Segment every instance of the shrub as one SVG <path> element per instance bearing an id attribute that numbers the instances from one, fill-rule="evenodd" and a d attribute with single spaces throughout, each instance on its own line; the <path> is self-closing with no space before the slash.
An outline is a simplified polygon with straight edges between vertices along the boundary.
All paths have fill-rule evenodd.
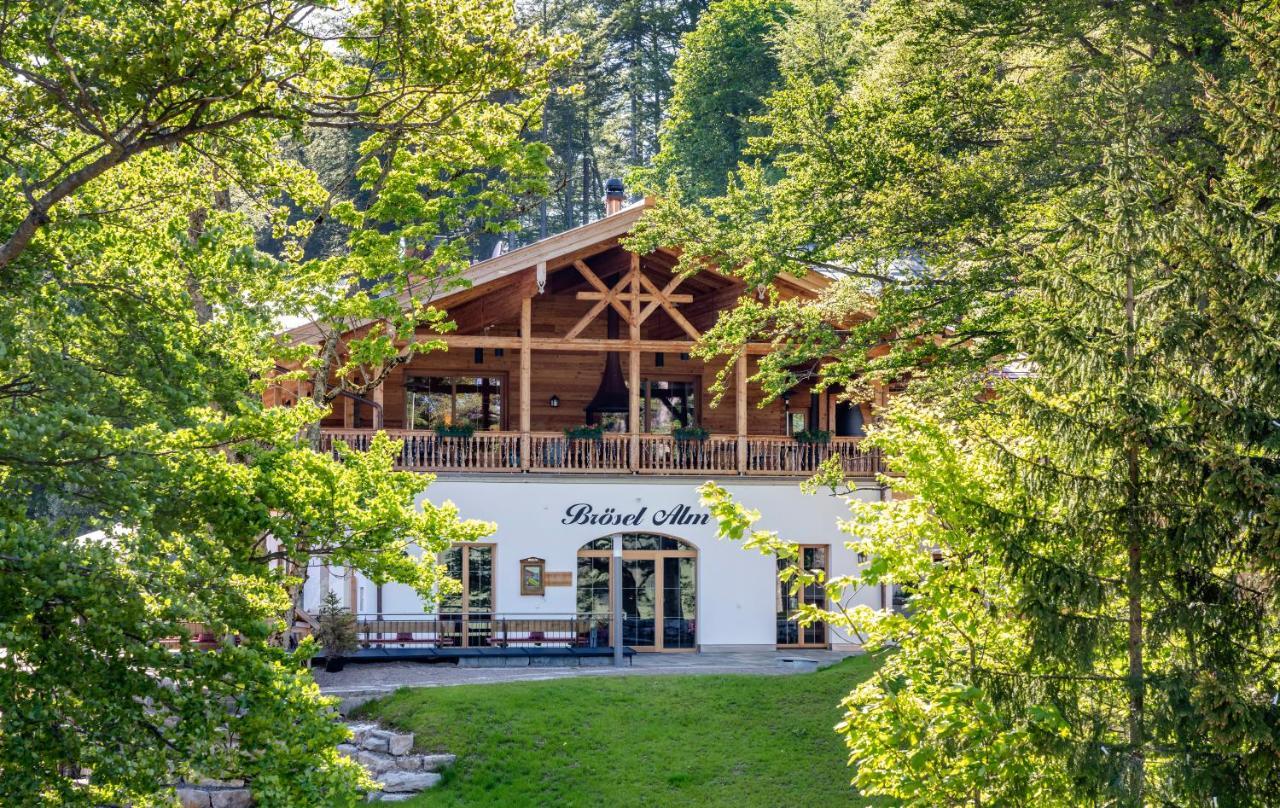
<path id="1" fill-rule="evenodd" d="M 473 436 L 475 432 L 475 426 L 471 424 L 438 424 L 434 429 L 438 437 L 450 437 L 469 438 Z"/>
<path id="2" fill-rule="evenodd" d="M 703 427 L 691 425 L 692 426 L 677 427 L 672 430 L 672 435 L 676 440 L 683 441 L 704 441 L 708 439 L 710 435 L 710 431 Z"/>

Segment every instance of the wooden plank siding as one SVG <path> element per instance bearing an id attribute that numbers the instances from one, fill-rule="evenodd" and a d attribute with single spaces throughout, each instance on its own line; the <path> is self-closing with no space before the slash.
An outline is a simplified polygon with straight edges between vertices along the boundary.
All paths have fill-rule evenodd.
<path id="1" fill-rule="evenodd" d="M 585 423 L 585 409 L 599 385 L 605 362 L 605 353 L 560 353 L 549 351 L 531 351 L 530 428 L 534 431 L 558 431 Z M 393 371 L 382 389 L 386 429 L 406 428 L 405 380 L 416 375 L 497 376 L 504 379 L 504 429 L 519 429 L 519 407 L 520 351 L 507 349 L 500 358 L 490 350 L 484 351 L 484 362 L 476 363 L 473 349 L 455 349 L 415 357 L 410 363 Z M 695 357 L 683 360 L 678 353 L 664 355 L 664 367 L 657 367 L 654 353 L 640 354 L 640 376 L 645 379 L 697 380 L 700 392 L 698 410 L 702 426 L 717 434 L 737 434 L 735 405 L 736 371 L 728 380 L 727 391 L 718 406 L 712 407 L 712 390 L 718 369 Z M 764 393 L 757 383 L 747 382 L 747 435 L 785 435 L 784 403 L 777 399 L 759 408 Z M 340 398 L 333 412 L 322 421 L 323 427 L 344 428 L 343 404 Z M 809 411 L 810 392 L 800 389 L 791 397 L 790 411 Z M 357 407 L 362 417 L 359 426 L 370 426 L 368 407 Z M 630 376 L 630 357 L 624 353 L 621 358 L 625 378 Z M 754 373 L 759 360 L 748 357 L 748 375 Z M 552 409 L 549 402 L 553 394 L 559 398 L 560 406 Z M 824 412 L 820 422 L 824 429 L 831 416 Z"/>
<path id="2" fill-rule="evenodd" d="M 612 235 L 594 247 L 575 243 L 573 253 L 546 257 L 545 286 L 538 292 L 536 268 L 507 260 L 499 272 L 477 273 L 478 285 L 434 301 L 459 325 L 450 348 L 414 357 L 394 370 L 370 398 L 383 404 L 383 428 L 406 443 L 400 464 L 406 468 L 482 472 L 588 472 L 786 474 L 808 473 L 833 454 L 840 455 L 846 472 L 860 476 L 879 472 L 879 459 L 858 451 L 856 438 L 834 440 L 829 446 L 802 446 L 787 435 L 787 413 L 805 413 L 808 428 L 833 429 L 835 397 L 821 394 L 817 423 L 808 423 L 812 392 L 800 384 L 788 399 L 765 402 L 761 385 L 749 380 L 769 346 L 752 344 L 743 356 L 707 363 L 686 353 L 695 335 L 706 331 L 748 291 L 740 280 L 709 271 L 679 280 L 672 273 L 674 255 L 634 256 L 624 251 Z M 664 436 L 640 434 L 643 422 L 632 404 L 633 435 L 610 436 L 589 446 L 564 439 L 563 430 L 585 424 L 585 408 L 599 388 L 606 360 L 605 345 L 616 348 L 630 389 L 640 380 L 694 381 L 698 390 L 697 424 L 711 432 L 713 438 L 693 448 Z M 502 383 L 501 421 L 496 430 L 467 439 L 437 439 L 432 431 L 408 431 L 405 384 L 411 377 L 425 376 L 498 377 Z M 372 437 L 373 408 L 348 398 L 339 398 L 322 422 L 326 445 L 340 439 L 358 447 Z M 812 296 L 822 280 L 809 278 L 778 285 L 783 297 Z M 606 311 L 616 311 L 626 327 L 615 342 L 607 342 Z M 730 367 L 719 403 L 713 404 L 717 373 Z"/>

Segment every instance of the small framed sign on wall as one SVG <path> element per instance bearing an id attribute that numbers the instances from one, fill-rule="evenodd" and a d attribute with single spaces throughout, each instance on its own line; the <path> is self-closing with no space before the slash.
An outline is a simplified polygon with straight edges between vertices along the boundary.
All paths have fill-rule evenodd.
<path id="1" fill-rule="evenodd" d="M 545 560 L 538 558 L 527 558 L 520 561 L 520 571 L 521 595 L 545 595 L 545 590 L 544 574 L 545 570 Z"/>

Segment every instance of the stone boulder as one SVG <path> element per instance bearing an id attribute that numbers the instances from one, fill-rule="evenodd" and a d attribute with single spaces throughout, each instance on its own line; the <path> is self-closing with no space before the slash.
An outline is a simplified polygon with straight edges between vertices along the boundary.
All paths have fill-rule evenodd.
<path id="1" fill-rule="evenodd" d="M 429 772 L 417 772 L 389 771 L 375 778 L 381 785 L 384 793 L 407 792 L 418 792 L 433 787 L 439 783 L 442 775 Z"/>

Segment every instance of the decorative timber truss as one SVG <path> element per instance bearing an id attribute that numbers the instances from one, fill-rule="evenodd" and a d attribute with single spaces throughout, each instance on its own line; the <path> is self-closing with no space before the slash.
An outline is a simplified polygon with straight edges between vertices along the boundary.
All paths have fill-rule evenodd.
<path id="1" fill-rule="evenodd" d="M 791 437 L 791 415 L 803 411 L 806 424 L 833 432 L 838 402 L 824 390 L 798 388 L 790 410 L 774 401 L 775 414 L 767 415 L 759 401 L 749 402 L 749 380 L 755 358 L 773 351 L 771 343 L 749 343 L 735 356 L 728 406 L 714 415 L 698 405 L 699 424 L 712 434 L 695 445 L 644 430 L 641 373 L 658 374 L 664 356 L 678 355 L 686 363 L 676 375 L 699 377 L 708 367 L 690 354 L 721 313 L 752 292 L 741 280 L 708 269 L 688 275 L 676 272 L 680 251 L 666 248 L 644 256 L 629 252 L 621 243 L 648 207 L 648 202 L 474 265 L 465 274 L 470 286 L 436 295 L 431 304 L 446 309 L 457 330 L 444 334 L 420 334 L 446 344 L 448 352 L 414 360 L 369 393 L 367 402 L 376 414 L 374 423 L 359 427 L 356 399 L 339 399 L 323 431 L 329 438 L 361 446 L 381 426 L 406 444 L 401 466 L 432 471 L 590 471 L 670 474 L 811 474 L 817 464 L 837 454 L 849 473 L 866 474 L 879 470 L 878 459 L 858 449 L 856 433 L 835 434 L 828 445 L 801 444 Z M 501 424 L 467 438 L 438 438 L 431 432 L 400 423 L 407 373 L 430 373 L 434 367 L 453 376 L 501 374 L 504 380 Z M 569 441 L 561 432 L 570 414 L 587 403 L 549 395 L 567 388 L 581 392 L 585 367 L 600 367 L 586 355 L 605 353 L 626 357 L 627 433 L 611 433 L 593 444 Z M 816 297 L 829 282 L 816 272 L 800 277 L 784 276 L 775 280 L 775 291 L 784 297 Z M 303 325 L 288 334 L 296 342 L 319 342 L 319 333 Z M 599 327 L 603 315 L 613 312 L 626 330 Z M 546 357 L 534 376 L 534 352 Z"/>

